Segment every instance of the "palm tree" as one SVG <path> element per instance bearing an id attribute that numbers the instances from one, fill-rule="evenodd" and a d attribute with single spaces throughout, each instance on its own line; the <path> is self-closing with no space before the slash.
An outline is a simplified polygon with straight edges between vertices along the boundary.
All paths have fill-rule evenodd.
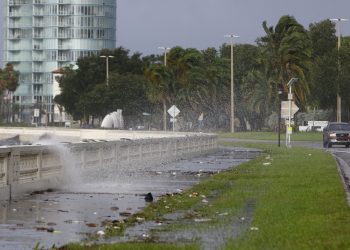
<path id="1" fill-rule="evenodd" d="M 311 51 L 311 42 L 307 32 L 302 25 L 297 22 L 294 17 L 286 15 L 281 17 L 275 28 L 272 26 L 268 27 L 266 21 L 263 22 L 263 27 L 267 35 L 257 40 L 262 49 L 262 58 L 263 62 L 266 66 L 266 73 L 268 77 L 272 79 L 275 84 L 280 83 L 287 88 L 286 84 L 292 76 L 299 78 L 299 81 L 295 88 L 295 91 L 297 102 L 301 104 L 305 104 L 307 96 L 309 92 L 308 76 L 310 67 Z"/>
<path id="2" fill-rule="evenodd" d="M 164 124 L 163 130 L 166 130 L 167 104 L 167 99 L 169 99 L 169 89 L 167 77 L 168 75 L 167 71 L 164 65 L 156 64 L 154 64 L 144 70 L 144 75 L 148 84 L 147 87 L 147 94 L 151 102 L 162 102 L 163 106 L 163 126 Z"/>

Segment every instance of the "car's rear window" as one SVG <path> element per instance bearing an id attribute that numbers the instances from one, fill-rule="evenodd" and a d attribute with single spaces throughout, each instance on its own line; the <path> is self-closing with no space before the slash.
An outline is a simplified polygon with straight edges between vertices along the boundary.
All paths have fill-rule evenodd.
<path id="1" fill-rule="evenodd" d="M 338 131 L 341 130 L 349 130 L 350 132 L 350 124 L 331 124 L 330 126 L 330 130 Z"/>

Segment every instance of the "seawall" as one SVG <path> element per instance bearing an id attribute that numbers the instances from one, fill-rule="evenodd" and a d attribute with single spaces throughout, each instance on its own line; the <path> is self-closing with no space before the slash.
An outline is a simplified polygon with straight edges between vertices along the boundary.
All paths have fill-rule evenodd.
<path id="1" fill-rule="evenodd" d="M 125 168 L 131 168 L 137 166 L 141 166 L 145 168 L 150 165 L 159 164 L 163 163 L 210 153 L 217 149 L 217 137 L 214 135 L 198 134 L 191 134 L 177 137 L 168 137 L 137 139 L 122 139 L 110 141 L 102 141 L 90 140 L 86 142 L 72 142 L 55 145 L 31 145 L 6 147 L 0 148 L 0 200 L 8 200 L 13 199 L 34 191 L 60 187 L 66 178 L 67 163 L 81 172 L 88 172 L 106 176 Z"/>

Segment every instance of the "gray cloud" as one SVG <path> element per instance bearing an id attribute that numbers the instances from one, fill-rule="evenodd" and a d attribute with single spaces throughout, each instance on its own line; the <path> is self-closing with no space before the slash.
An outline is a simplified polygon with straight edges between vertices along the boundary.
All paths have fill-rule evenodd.
<path id="1" fill-rule="evenodd" d="M 315 1 L 301 0 L 186 0 L 117 0 L 118 6 L 118 17 L 117 46 L 122 46 L 134 52 L 138 51 L 144 54 L 161 53 L 157 48 L 161 46 L 173 46 L 194 47 L 200 49 L 211 47 L 217 48 L 225 42 L 224 34 L 233 33 L 241 36 L 236 41 L 240 43 L 254 43 L 255 39 L 264 34 L 261 25 L 265 19 L 269 25 L 275 25 L 280 17 L 287 14 L 292 15 L 307 28 L 310 23 L 321 21 L 327 18 L 338 17 L 350 18 L 350 0 L 319 0 Z M 345 36 L 350 34 L 350 22 L 343 24 L 342 32 Z M 1 5 L 0 13 L 3 13 Z M 2 26 L 2 18 L 0 23 Z"/>

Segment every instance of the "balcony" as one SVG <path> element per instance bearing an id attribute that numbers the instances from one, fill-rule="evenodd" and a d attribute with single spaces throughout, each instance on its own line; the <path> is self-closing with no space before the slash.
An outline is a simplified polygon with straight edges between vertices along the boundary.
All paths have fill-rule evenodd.
<path id="1" fill-rule="evenodd" d="M 70 39 L 71 37 L 67 34 L 58 34 L 58 39 Z"/>
<path id="2" fill-rule="evenodd" d="M 44 57 L 42 56 L 34 56 L 33 55 L 32 60 L 36 62 L 40 62 L 44 61 Z"/>
<path id="3" fill-rule="evenodd" d="M 9 6 L 17 5 L 24 4 L 25 4 L 26 1 L 24 0 L 10 0 L 9 2 Z"/>
<path id="4" fill-rule="evenodd" d="M 38 28 L 43 28 L 44 27 L 44 23 L 40 22 L 35 22 L 33 25 L 33 27 Z"/>
<path id="5" fill-rule="evenodd" d="M 70 0 L 59 0 L 59 3 L 57 4 L 62 5 L 70 5 L 70 3 L 71 5 Z"/>
<path id="6" fill-rule="evenodd" d="M 18 11 L 14 11 L 16 12 L 9 12 L 9 17 L 12 18 L 18 18 L 22 17 L 22 14 Z"/>
<path id="7" fill-rule="evenodd" d="M 33 50 L 43 50 L 41 46 L 39 45 L 34 45 L 33 48 Z"/>
<path id="8" fill-rule="evenodd" d="M 21 51 L 22 49 L 15 47 L 12 47 L 8 48 L 8 51 Z"/>
<path id="9" fill-rule="evenodd" d="M 45 0 L 35 0 L 33 4 L 36 5 L 40 5 L 45 4 L 48 2 Z"/>
<path id="10" fill-rule="evenodd" d="M 42 84 L 44 82 L 40 77 L 39 79 L 35 79 L 34 78 L 33 83 L 38 84 Z"/>
<path id="11" fill-rule="evenodd" d="M 73 61 L 71 60 L 73 59 L 68 56 L 59 56 L 57 59 L 57 61 L 62 62 L 66 62 Z"/>
<path id="12" fill-rule="evenodd" d="M 11 40 L 18 40 L 23 38 L 20 34 L 16 34 L 14 35 L 9 35 L 8 39 Z"/>
<path id="13" fill-rule="evenodd" d="M 39 72 L 43 72 L 43 68 L 41 67 L 34 67 L 33 66 L 32 71 L 38 73 Z"/>
<path id="14" fill-rule="evenodd" d="M 58 50 L 70 50 L 70 46 L 64 45 L 58 45 Z"/>
<path id="15" fill-rule="evenodd" d="M 44 15 L 44 11 L 35 10 L 33 13 L 33 16 L 43 16 Z"/>
<path id="16" fill-rule="evenodd" d="M 58 25 L 58 27 L 63 28 L 67 28 L 72 26 L 72 24 L 65 22 L 59 22 Z"/>

